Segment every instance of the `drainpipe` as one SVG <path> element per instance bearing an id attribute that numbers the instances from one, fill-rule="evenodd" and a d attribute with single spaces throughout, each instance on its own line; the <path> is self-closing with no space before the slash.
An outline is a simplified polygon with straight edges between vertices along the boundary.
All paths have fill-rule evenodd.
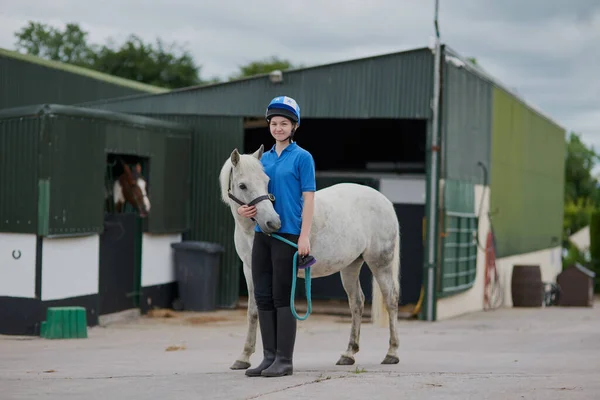
<path id="1" fill-rule="evenodd" d="M 439 136 L 439 113 L 441 49 L 438 19 L 439 0 L 435 1 L 435 14 L 434 25 L 436 34 L 434 52 L 434 69 L 432 111 L 432 117 L 431 134 L 429 140 L 429 158 L 427 178 L 427 208 L 426 212 L 427 226 L 427 241 L 425 259 L 425 279 L 424 283 L 425 305 L 421 318 L 430 321 L 436 321 L 436 301 L 437 303 L 435 284 L 437 232 L 438 214 L 437 215 L 439 181 L 438 170 L 440 153 Z"/>

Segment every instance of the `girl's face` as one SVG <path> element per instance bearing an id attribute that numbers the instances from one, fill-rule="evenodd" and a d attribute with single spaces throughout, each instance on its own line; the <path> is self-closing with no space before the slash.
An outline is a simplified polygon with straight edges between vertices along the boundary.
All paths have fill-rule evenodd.
<path id="1" fill-rule="evenodd" d="M 288 119 L 284 117 L 279 116 L 275 116 L 271 118 L 269 126 L 271 134 L 275 140 L 280 141 L 286 141 L 290 136 L 295 125 Z"/>

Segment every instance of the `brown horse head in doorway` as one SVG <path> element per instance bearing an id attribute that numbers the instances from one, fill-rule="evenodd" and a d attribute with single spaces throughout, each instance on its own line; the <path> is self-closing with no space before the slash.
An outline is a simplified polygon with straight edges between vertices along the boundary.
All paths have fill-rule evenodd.
<path id="1" fill-rule="evenodd" d="M 123 168 L 123 172 L 114 183 L 113 192 L 113 197 L 115 206 L 115 210 L 118 214 L 127 202 L 131 204 L 138 212 L 141 217 L 147 217 L 151 207 L 146 188 L 148 184 L 142 174 L 141 164 L 138 162 L 133 170 L 125 163 L 121 161 Z"/>

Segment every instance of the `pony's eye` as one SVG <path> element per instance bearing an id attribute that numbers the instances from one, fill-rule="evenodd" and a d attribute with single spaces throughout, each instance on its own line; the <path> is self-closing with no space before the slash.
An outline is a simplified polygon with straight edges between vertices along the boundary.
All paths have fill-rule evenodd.
<path id="1" fill-rule="evenodd" d="M 243 190 L 247 190 L 245 189 L 247 188 L 245 184 L 241 183 L 240 185 L 239 183 L 239 188 Z"/>

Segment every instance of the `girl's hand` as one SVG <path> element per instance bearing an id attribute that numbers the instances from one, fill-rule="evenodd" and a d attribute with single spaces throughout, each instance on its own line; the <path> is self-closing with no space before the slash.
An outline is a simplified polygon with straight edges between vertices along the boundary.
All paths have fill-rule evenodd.
<path id="1" fill-rule="evenodd" d="M 310 252 L 310 244 L 308 236 L 306 236 L 300 235 L 298 242 L 298 251 L 299 255 L 304 256 L 308 255 Z"/>
<path id="2" fill-rule="evenodd" d="M 257 213 L 256 208 L 255 206 L 251 206 L 243 205 L 244 206 L 240 206 L 237 210 L 238 214 L 244 217 L 249 218 L 255 217 Z"/>

